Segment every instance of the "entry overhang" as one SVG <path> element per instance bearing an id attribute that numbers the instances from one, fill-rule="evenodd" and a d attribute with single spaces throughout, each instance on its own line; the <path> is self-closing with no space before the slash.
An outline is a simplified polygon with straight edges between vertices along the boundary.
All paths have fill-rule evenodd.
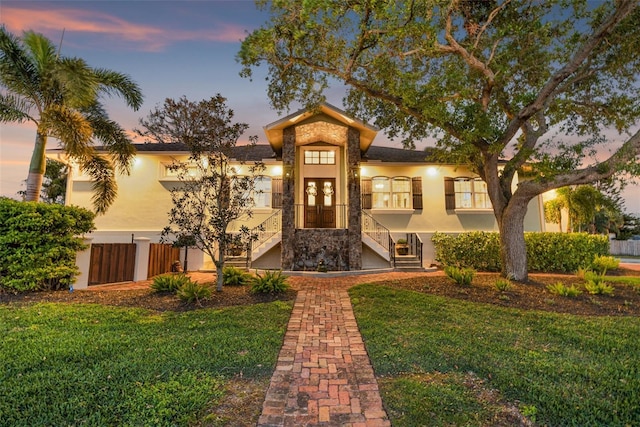
<path id="1" fill-rule="evenodd" d="M 283 134 L 283 129 L 299 124 L 312 117 L 323 114 L 347 127 L 351 127 L 357 129 L 360 133 L 360 149 L 362 153 L 366 152 L 379 131 L 376 127 L 366 124 L 359 120 L 350 117 L 343 111 L 327 103 L 323 103 L 316 110 L 300 110 L 294 113 L 268 125 L 264 126 L 264 130 L 268 140 L 273 150 L 280 156 L 282 152 Z"/>

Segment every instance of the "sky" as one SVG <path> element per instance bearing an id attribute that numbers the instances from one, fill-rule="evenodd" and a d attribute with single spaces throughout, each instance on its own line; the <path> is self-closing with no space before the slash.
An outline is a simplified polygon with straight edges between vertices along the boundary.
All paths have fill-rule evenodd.
<path id="1" fill-rule="evenodd" d="M 140 118 L 146 117 L 153 108 L 162 105 L 165 99 L 185 96 L 192 101 L 207 99 L 219 93 L 227 99 L 227 104 L 235 113 L 235 121 L 250 124 L 244 136 L 257 135 L 260 143 L 267 143 L 262 127 L 288 114 L 271 109 L 267 94 L 266 65 L 255 71 L 253 80 L 239 77 L 241 66 L 235 60 L 241 40 L 268 20 L 266 12 L 259 11 L 252 0 L 169 0 L 61 1 L 1 0 L 0 5 L 0 23 L 16 36 L 29 29 L 42 33 L 61 47 L 61 53 L 65 56 L 84 58 L 90 66 L 106 68 L 127 74 L 140 86 L 145 99 L 139 111 L 130 110 L 120 98 L 107 98 L 104 103 L 111 118 L 121 124 L 132 136 Z M 35 127 L 30 124 L 0 124 L 0 195 L 16 198 L 18 190 L 23 190 L 35 137 Z M 625 193 L 627 212 L 640 214 L 640 184 L 629 185 Z M 327 93 L 327 101 L 342 109 L 344 87 L 336 86 Z M 400 141 L 390 141 L 381 131 L 373 144 L 401 147 Z M 48 148 L 56 148 L 55 140 L 50 139 Z M 417 148 L 423 148 L 426 143 L 418 143 Z M 294 104 L 290 111 L 300 108 Z"/>

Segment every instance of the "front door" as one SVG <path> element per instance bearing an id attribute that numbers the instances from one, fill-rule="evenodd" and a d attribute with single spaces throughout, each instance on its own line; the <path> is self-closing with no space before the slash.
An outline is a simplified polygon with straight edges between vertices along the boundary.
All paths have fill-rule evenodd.
<path id="1" fill-rule="evenodd" d="M 305 178 L 305 228 L 335 228 L 336 224 L 335 191 L 335 178 Z"/>

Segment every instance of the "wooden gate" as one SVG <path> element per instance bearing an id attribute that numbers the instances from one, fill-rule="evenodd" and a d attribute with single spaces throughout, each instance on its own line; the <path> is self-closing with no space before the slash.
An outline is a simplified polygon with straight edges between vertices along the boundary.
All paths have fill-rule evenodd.
<path id="1" fill-rule="evenodd" d="M 170 244 L 150 244 L 148 270 L 148 278 L 154 277 L 154 276 L 172 271 L 171 269 L 172 265 L 175 261 L 180 259 L 180 249 Z"/>
<path id="2" fill-rule="evenodd" d="M 100 244 L 91 244 L 91 253 L 88 285 L 92 285 L 132 281 L 134 277 L 136 247 L 135 243 L 122 243 L 109 244 L 104 243 Z"/>

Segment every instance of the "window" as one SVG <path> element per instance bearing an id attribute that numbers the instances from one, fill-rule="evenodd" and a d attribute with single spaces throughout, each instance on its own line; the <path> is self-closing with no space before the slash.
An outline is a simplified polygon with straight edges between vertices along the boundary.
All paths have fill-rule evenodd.
<path id="1" fill-rule="evenodd" d="M 254 200 L 256 208 L 271 208 L 272 204 L 272 191 L 271 178 L 263 176 L 255 179 L 254 188 Z"/>
<path id="2" fill-rule="evenodd" d="M 331 150 L 306 150 L 304 153 L 304 164 L 319 164 L 326 165 L 331 164 L 331 165 L 335 164 L 335 151 Z"/>
<path id="3" fill-rule="evenodd" d="M 376 177 L 372 179 L 372 208 L 390 208 L 390 187 L 389 178 L 383 177 Z"/>
<path id="4" fill-rule="evenodd" d="M 421 203 L 414 203 L 414 198 L 421 201 L 421 181 L 418 179 L 411 179 L 407 177 L 373 177 L 370 186 L 364 179 L 362 183 L 363 201 L 363 208 L 384 209 L 422 209 Z M 412 196 L 412 187 L 420 188 L 420 191 Z M 371 201 L 369 205 L 368 192 L 370 188 L 371 194 Z"/>
<path id="5" fill-rule="evenodd" d="M 445 178 L 445 197 L 446 209 L 450 210 L 457 209 L 491 209 L 492 207 L 488 194 L 486 183 L 480 178 L 473 178 L 462 177 L 458 178 Z"/>

